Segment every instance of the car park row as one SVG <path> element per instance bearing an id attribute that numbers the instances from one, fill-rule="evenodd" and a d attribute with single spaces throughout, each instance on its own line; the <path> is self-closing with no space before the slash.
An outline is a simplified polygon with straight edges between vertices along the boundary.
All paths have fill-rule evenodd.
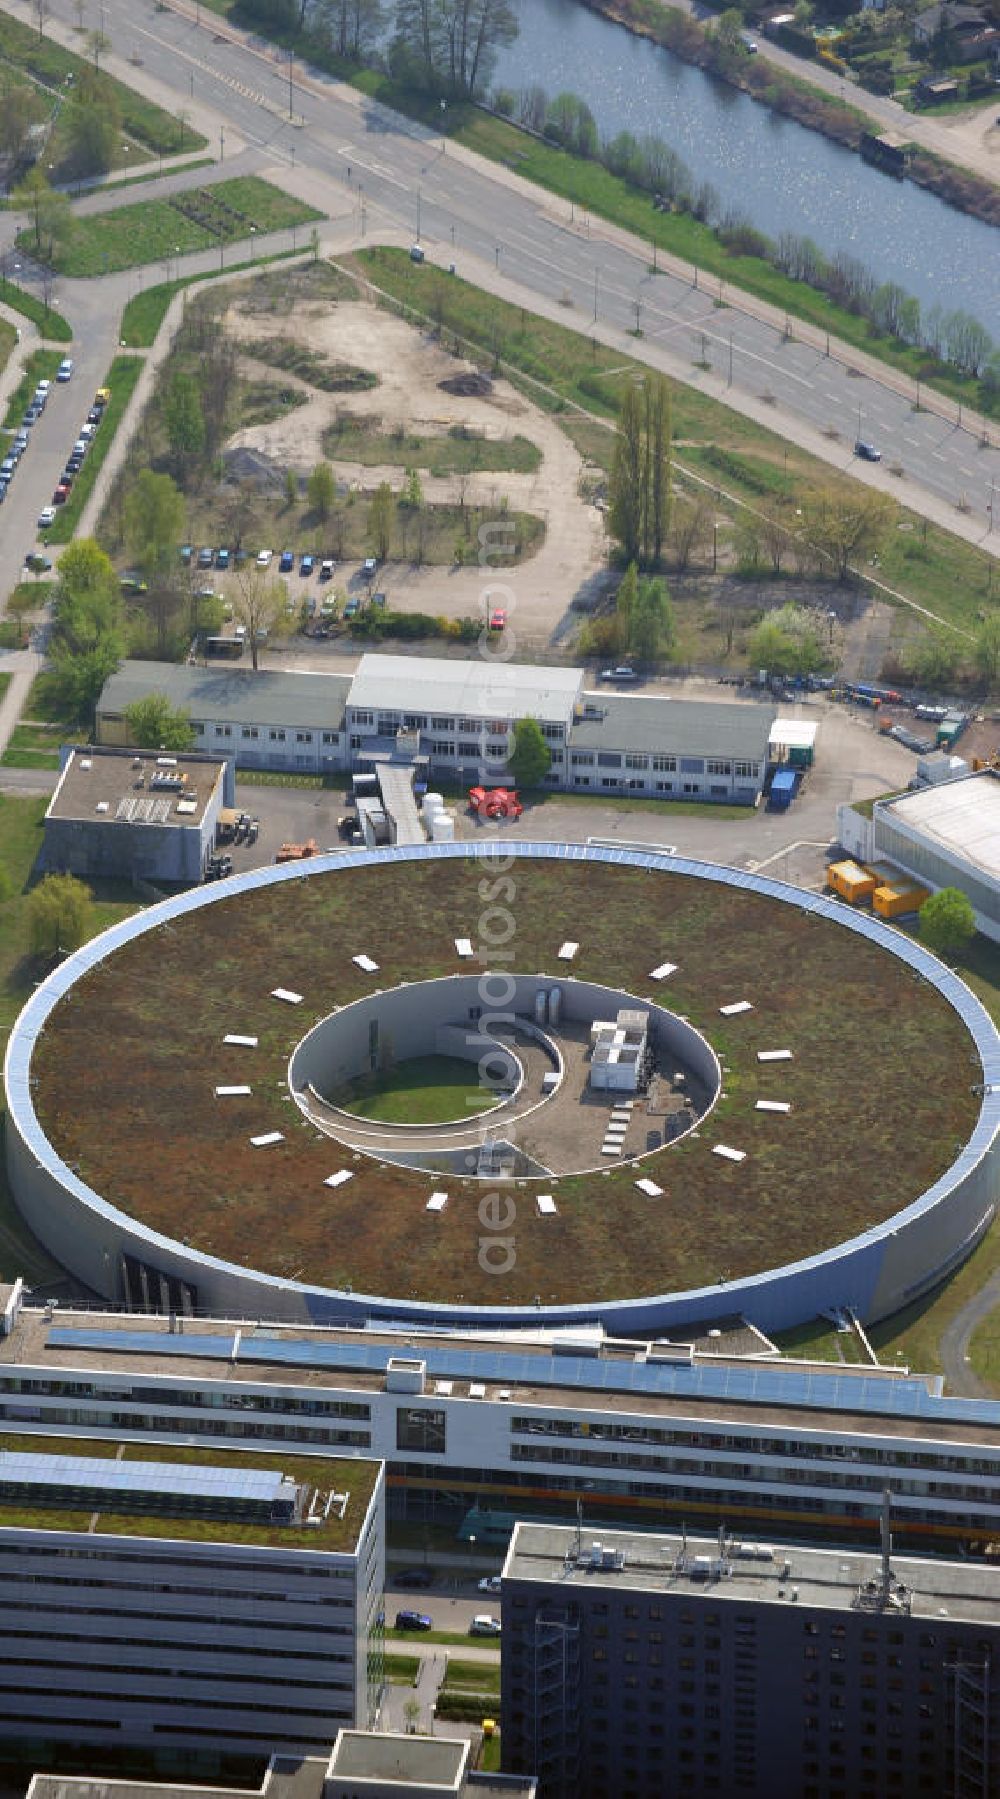
<path id="1" fill-rule="evenodd" d="M 4 501 L 25 452 L 29 448 L 31 431 L 44 412 L 53 383 L 47 378 L 39 381 L 19 426 L 12 438 L 0 463 L 0 504 Z M 60 363 L 55 380 L 62 385 L 71 378 L 73 365 L 71 359 L 67 358 Z"/>

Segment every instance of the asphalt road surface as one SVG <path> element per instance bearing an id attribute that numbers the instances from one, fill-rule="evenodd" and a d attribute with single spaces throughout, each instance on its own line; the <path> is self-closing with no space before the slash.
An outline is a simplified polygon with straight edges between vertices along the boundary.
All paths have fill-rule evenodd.
<path id="1" fill-rule="evenodd" d="M 106 0 L 106 30 L 117 55 L 141 57 L 141 65 L 119 71 L 175 109 L 185 107 L 228 158 L 244 144 L 284 168 L 286 181 L 372 241 L 421 242 L 430 260 L 468 270 L 472 280 L 491 269 L 496 290 L 552 310 L 580 329 L 615 335 L 641 327 L 630 352 L 727 398 L 738 409 L 756 414 L 841 465 L 939 517 L 962 504 L 980 536 L 1000 548 L 1000 532 L 989 535 L 989 507 L 1000 484 L 1000 450 L 955 421 L 953 409 L 915 411 L 913 383 L 887 373 L 883 378 L 855 354 L 805 340 L 805 331 L 794 325 L 790 336 L 727 290 L 719 307 L 719 281 L 650 272 L 648 247 L 461 150 L 332 79 L 294 64 L 290 91 L 288 60 L 266 45 L 231 41 L 217 30 L 219 19 L 156 10 L 151 0 Z M 80 334 L 81 385 L 94 381 L 93 366 L 106 365 L 126 287 L 123 277 L 58 284 L 57 295 Z M 881 469 L 855 462 L 852 447 L 859 434 L 883 450 Z M 54 0 L 52 12 L 65 26 L 75 17 L 71 0 Z M 15 220 L 0 214 L 0 250 L 11 243 Z M 152 183 L 134 196 L 108 196 L 108 204 L 157 192 Z M 45 474 L 59 472 L 54 454 Z M 21 2 L 7 9 L 25 16 Z"/>

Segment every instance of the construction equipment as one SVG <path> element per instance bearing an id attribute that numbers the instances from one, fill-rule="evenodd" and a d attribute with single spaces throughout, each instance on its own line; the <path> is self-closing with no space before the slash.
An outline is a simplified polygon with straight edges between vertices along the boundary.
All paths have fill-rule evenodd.
<path id="1" fill-rule="evenodd" d="M 488 819 L 505 819 L 513 822 L 520 818 L 524 809 L 516 791 L 503 788 L 487 789 L 480 786 L 470 788 L 468 797 L 470 810 L 478 817 Z"/>
<path id="2" fill-rule="evenodd" d="M 275 857 L 275 862 L 279 864 L 312 857 L 317 853 L 318 848 L 316 838 L 311 838 L 302 843 L 285 842 L 281 845 Z"/>

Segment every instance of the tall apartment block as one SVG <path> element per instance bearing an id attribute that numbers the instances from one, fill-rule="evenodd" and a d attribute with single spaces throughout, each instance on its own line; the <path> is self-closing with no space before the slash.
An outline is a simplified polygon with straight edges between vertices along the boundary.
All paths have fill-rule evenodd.
<path id="1" fill-rule="evenodd" d="M 4 1437 L 0 1441 L 0 1758 L 41 1769 L 70 1747 L 76 1762 L 124 1774 L 133 1765 L 196 1776 L 242 1773 L 248 1760 L 265 1763 L 273 1753 L 326 1754 L 340 1727 L 372 1724 L 382 1695 L 383 1475 L 379 1463 L 96 1440 Z"/>
<path id="2" fill-rule="evenodd" d="M 598 1543 L 570 1527 L 519 1523 L 503 1571 L 502 1741 L 504 1770 L 537 1772 L 541 1799 L 777 1799 L 981 1799 L 1000 1792 L 1000 1687 L 991 1669 L 1000 1648 L 1000 1570 L 958 1561 L 890 1558 L 886 1523 L 881 1556 L 795 1546 L 764 1546 L 672 1535 L 605 1532 Z"/>

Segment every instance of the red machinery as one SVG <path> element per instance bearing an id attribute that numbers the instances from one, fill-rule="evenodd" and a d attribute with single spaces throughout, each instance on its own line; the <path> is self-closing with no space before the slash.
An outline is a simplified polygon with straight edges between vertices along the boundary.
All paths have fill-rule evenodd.
<path id="1" fill-rule="evenodd" d="M 480 786 L 469 789 L 469 803 L 471 811 L 479 817 L 492 820 L 501 819 L 516 821 L 523 814 L 523 806 L 518 797 L 516 791 L 502 788 L 486 789 Z"/>

